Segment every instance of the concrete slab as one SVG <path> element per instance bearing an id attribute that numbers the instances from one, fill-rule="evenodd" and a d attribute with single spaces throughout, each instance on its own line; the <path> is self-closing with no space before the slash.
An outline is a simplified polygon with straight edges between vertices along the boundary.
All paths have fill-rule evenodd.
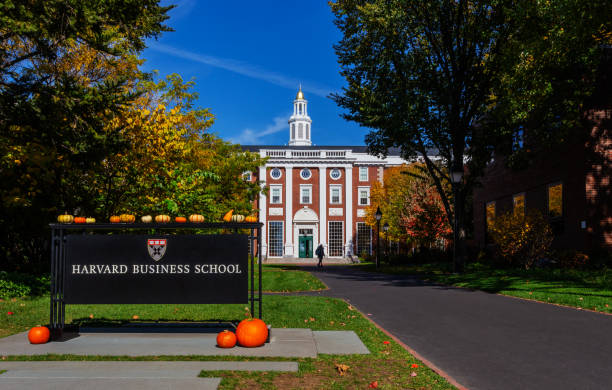
<path id="1" fill-rule="evenodd" d="M 146 379 L 136 378 L 119 379 L 103 378 L 9 378 L 3 379 L 0 374 L 0 387 L 4 390 L 24 390 L 28 389 L 49 390 L 81 389 L 94 390 L 122 389 L 137 390 L 216 390 L 221 382 L 221 378 Z"/>
<path id="2" fill-rule="evenodd" d="M 323 354 L 369 354 L 370 352 L 354 331 L 313 331 L 314 340 L 316 344 L 317 352 Z"/>
<path id="3" fill-rule="evenodd" d="M 34 355 L 57 354 L 91 355 L 114 356 L 193 355 L 222 356 L 226 355 L 237 356 L 292 357 L 317 357 L 317 350 L 311 329 L 280 329 L 273 328 L 270 342 L 261 347 L 255 348 L 248 348 L 238 347 L 226 349 L 216 347 L 216 333 L 105 333 L 101 332 L 87 333 L 81 333 L 76 337 L 60 342 L 51 342 L 46 344 L 34 345 L 28 343 L 26 332 L 0 339 L 0 355 Z"/>

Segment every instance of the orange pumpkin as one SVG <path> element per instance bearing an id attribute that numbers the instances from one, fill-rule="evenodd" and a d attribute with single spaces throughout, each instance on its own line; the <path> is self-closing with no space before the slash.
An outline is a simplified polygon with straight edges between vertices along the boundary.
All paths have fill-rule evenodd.
<path id="1" fill-rule="evenodd" d="M 184 223 L 188 220 L 184 217 L 175 217 L 175 222 L 180 223 Z"/>
<path id="2" fill-rule="evenodd" d="M 197 214 L 193 214 L 189 216 L 189 221 L 193 223 L 200 223 L 204 222 L 204 216 Z"/>
<path id="3" fill-rule="evenodd" d="M 31 344 L 43 344 L 48 342 L 50 337 L 50 332 L 48 328 L 43 326 L 38 326 L 32 328 L 28 333 L 28 339 Z"/>
<path id="4" fill-rule="evenodd" d="M 245 219 L 246 222 L 250 223 L 254 223 L 258 222 L 258 217 L 255 215 L 250 215 L 252 216 L 247 216 Z"/>
<path id="5" fill-rule="evenodd" d="M 236 335 L 232 332 L 227 330 L 224 330 L 218 334 L 216 339 L 217 343 L 217 345 L 221 348 L 233 348 L 236 344 L 237 339 Z"/>
<path id="6" fill-rule="evenodd" d="M 155 221 L 158 223 L 166 223 L 170 221 L 170 217 L 167 215 L 158 215 L 155 217 Z"/>
<path id="7" fill-rule="evenodd" d="M 233 209 L 224 214 L 223 221 L 228 222 L 230 222 L 232 218 L 233 210 Z"/>
<path id="8" fill-rule="evenodd" d="M 121 214 L 120 217 L 120 221 L 124 223 L 133 223 L 135 220 L 135 216 L 130 214 Z"/>
<path id="9" fill-rule="evenodd" d="M 121 221 L 120 216 L 111 216 L 110 218 L 110 222 L 113 223 L 119 223 Z"/>
<path id="10" fill-rule="evenodd" d="M 258 347 L 264 344 L 268 336 L 268 329 L 265 323 L 260 319 L 246 319 L 240 322 L 236 330 L 236 336 L 239 344 L 244 347 Z"/>
<path id="11" fill-rule="evenodd" d="M 86 223 L 86 218 L 84 217 L 75 217 L 74 219 L 74 223 Z"/>

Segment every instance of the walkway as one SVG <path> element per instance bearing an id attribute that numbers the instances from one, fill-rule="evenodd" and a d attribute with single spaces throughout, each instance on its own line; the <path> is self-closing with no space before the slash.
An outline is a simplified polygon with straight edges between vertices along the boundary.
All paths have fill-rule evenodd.
<path id="1" fill-rule="evenodd" d="M 318 270 L 314 267 L 305 267 L 331 288 L 314 294 L 347 299 L 353 305 L 406 344 L 470 390 L 563 389 L 612 389 L 612 316 L 518 299 L 482 292 L 436 285 L 424 282 L 415 277 L 368 273 L 345 266 L 331 266 Z"/>

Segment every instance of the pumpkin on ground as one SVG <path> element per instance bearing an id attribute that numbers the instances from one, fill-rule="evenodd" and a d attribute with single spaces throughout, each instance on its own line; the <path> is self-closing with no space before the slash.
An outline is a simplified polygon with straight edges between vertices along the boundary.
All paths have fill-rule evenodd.
<path id="1" fill-rule="evenodd" d="M 133 223 L 135 220 L 135 216 L 130 214 L 121 214 L 120 217 L 120 221 L 124 223 Z"/>
<path id="2" fill-rule="evenodd" d="M 237 215 L 232 215 L 231 220 L 233 222 L 243 222 L 245 219 L 244 215 L 243 215 L 235 214 Z"/>
<path id="3" fill-rule="evenodd" d="M 86 218 L 84 217 L 75 217 L 74 219 L 74 223 L 86 223 Z"/>
<path id="4" fill-rule="evenodd" d="M 233 209 L 224 214 L 223 221 L 228 222 L 230 222 L 232 218 L 233 210 Z"/>
<path id="5" fill-rule="evenodd" d="M 268 336 L 268 329 L 265 323 L 260 319 L 253 318 L 251 319 L 246 319 L 240 322 L 236 330 L 236 336 L 239 344 L 244 347 L 258 347 L 264 344 Z"/>
<path id="6" fill-rule="evenodd" d="M 200 223 L 204 222 L 204 216 L 199 214 L 193 214 L 189 216 L 189 221 L 193 223 Z"/>
<path id="7" fill-rule="evenodd" d="M 43 344 L 48 342 L 50 337 L 50 332 L 48 328 L 43 326 L 32 327 L 28 333 L 28 339 L 31 344 Z"/>
<path id="8" fill-rule="evenodd" d="M 63 214 L 59 216 L 58 215 L 57 221 L 61 223 L 72 223 L 74 219 L 75 218 L 71 215 L 67 214 Z"/>
<path id="9" fill-rule="evenodd" d="M 121 221 L 120 216 L 116 216 L 115 214 L 115 216 L 111 216 L 110 218 L 110 222 L 113 223 L 119 223 Z"/>
<path id="10" fill-rule="evenodd" d="M 170 217 L 167 215 L 158 215 L 155 217 L 155 221 L 158 223 L 166 223 L 170 221 Z"/>
<path id="11" fill-rule="evenodd" d="M 153 220 L 151 215 L 146 215 L 141 217 L 141 222 L 146 223 L 151 223 L 152 221 Z"/>
<path id="12" fill-rule="evenodd" d="M 258 222 L 258 219 L 256 215 L 250 215 L 252 216 L 247 216 L 245 219 L 245 221 L 249 223 L 253 223 Z"/>
<path id="13" fill-rule="evenodd" d="M 236 335 L 232 332 L 227 330 L 224 330 L 218 334 L 216 339 L 217 343 L 217 345 L 221 348 L 233 348 L 236 344 L 237 339 Z"/>
<path id="14" fill-rule="evenodd" d="M 184 223 L 188 220 L 184 217 L 175 217 L 175 222 L 180 223 Z"/>
<path id="15" fill-rule="evenodd" d="M 97 222 L 96 221 L 96 219 L 92 217 L 87 217 L 85 221 L 85 222 L 89 224 Z"/>

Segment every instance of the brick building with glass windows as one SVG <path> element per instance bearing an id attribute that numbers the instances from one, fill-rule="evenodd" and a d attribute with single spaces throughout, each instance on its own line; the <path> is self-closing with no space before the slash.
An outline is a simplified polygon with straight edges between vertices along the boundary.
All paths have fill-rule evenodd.
<path id="1" fill-rule="evenodd" d="M 249 180 L 258 180 L 269 189 L 267 194 L 260 194 L 255 206 L 259 211 L 259 219 L 263 224 L 263 256 L 268 258 L 307 259 L 315 257 L 314 252 L 319 244 L 323 244 L 327 257 L 343 258 L 349 255 L 372 254 L 372 230 L 365 222 L 365 208 L 370 205 L 370 191 L 374 181 L 382 182 L 384 168 L 407 163 L 399 155 L 399 150 L 391 150 L 385 159 L 369 155 L 366 146 L 313 146 L 311 140 L 311 120 L 308 114 L 307 103 L 300 89 L 293 103 L 294 109 L 289 121 L 289 139 L 288 146 L 249 145 L 242 148 L 268 158 L 266 165 L 249 174 Z"/>

